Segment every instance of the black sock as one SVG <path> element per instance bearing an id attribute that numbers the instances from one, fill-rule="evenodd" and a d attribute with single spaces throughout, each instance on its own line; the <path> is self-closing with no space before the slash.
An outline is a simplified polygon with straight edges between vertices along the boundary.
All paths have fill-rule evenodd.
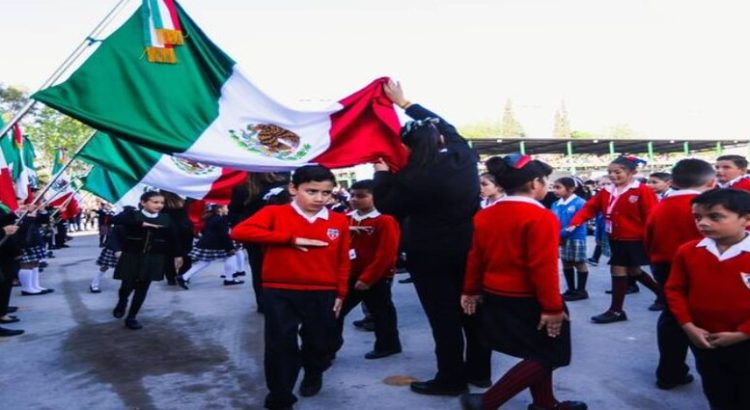
<path id="1" fill-rule="evenodd" d="M 640 275 L 634 277 L 634 279 L 646 286 L 649 289 L 659 298 L 661 291 L 659 284 L 647 273 L 642 270 Z"/>
<path id="2" fill-rule="evenodd" d="M 576 289 L 580 291 L 585 291 L 586 289 L 586 285 L 589 273 L 588 270 L 579 270 L 581 269 L 577 270 L 577 279 L 578 285 Z"/>
<path id="3" fill-rule="evenodd" d="M 628 276 L 627 279 L 628 287 L 632 287 L 637 286 L 637 282 L 636 278 L 632 276 Z"/>
<path id="4" fill-rule="evenodd" d="M 127 319 L 135 319 L 145 299 L 151 282 L 149 281 L 137 283 L 132 301 L 130 308 L 128 312 Z"/>
<path id="5" fill-rule="evenodd" d="M 612 298 L 611 305 L 609 310 L 618 313 L 623 311 L 623 307 L 625 296 L 626 291 L 628 284 L 628 277 L 622 276 L 612 276 Z"/>
<path id="6" fill-rule="evenodd" d="M 569 291 L 573 291 L 576 289 L 575 284 L 575 272 L 574 268 L 563 268 L 564 277 L 566 282 L 567 288 Z"/>

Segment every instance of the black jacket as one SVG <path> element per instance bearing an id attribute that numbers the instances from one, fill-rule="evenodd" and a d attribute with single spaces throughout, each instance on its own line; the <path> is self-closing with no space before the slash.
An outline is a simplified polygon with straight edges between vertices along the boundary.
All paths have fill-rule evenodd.
<path id="1" fill-rule="evenodd" d="M 180 245 L 178 249 L 183 253 L 169 256 L 183 256 L 190 252 L 193 243 L 194 233 L 194 226 L 187 213 L 187 203 L 184 207 L 175 209 L 169 208 L 162 209 L 162 213 L 168 215 L 171 221 L 175 226 L 176 232 Z"/>
<path id="2" fill-rule="evenodd" d="M 123 232 L 122 249 L 123 253 L 144 254 L 182 255 L 181 245 L 177 238 L 177 230 L 168 215 L 162 213 L 155 218 L 151 218 L 146 216 L 139 211 L 133 210 L 125 211 L 113 217 L 112 224 L 120 226 Z M 162 226 L 159 228 L 143 227 L 144 222 Z"/>
<path id="3" fill-rule="evenodd" d="M 246 185 L 242 184 L 235 187 L 232 192 L 232 197 L 228 206 L 229 213 L 228 216 L 231 227 L 234 226 L 248 218 L 256 213 L 269 202 L 262 198 L 273 188 L 282 187 L 289 183 L 288 182 L 276 182 L 269 184 L 263 184 L 260 190 L 260 194 L 254 198 L 249 198 L 250 194 Z"/>
<path id="4" fill-rule="evenodd" d="M 446 145 L 437 162 L 423 170 L 414 169 L 408 165 L 395 175 L 384 171 L 375 173 L 374 197 L 376 208 L 381 212 L 393 215 L 399 219 L 409 217 L 410 235 L 404 246 L 407 251 L 429 251 L 440 252 L 449 251 L 466 252 L 470 247 L 473 228 L 472 219 L 479 206 L 479 179 L 477 167 L 478 155 L 458 133 L 454 126 L 441 118 L 437 126 L 443 136 Z M 415 103 L 406 109 L 406 113 L 414 119 L 439 118 L 437 115 Z"/>
<path id="5" fill-rule="evenodd" d="M 16 234 L 8 238 L 0 247 L 0 263 L 9 262 L 21 254 L 18 244 L 18 232 Z M 8 212 L 3 209 L 0 209 L 0 240 L 6 237 L 4 230 L 1 228 L 12 224 L 16 221 L 17 217 L 14 212 Z"/>
<path id="6" fill-rule="evenodd" d="M 50 223 L 50 215 L 45 212 L 39 212 L 34 216 L 25 216 L 22 221 L 16 234 L 19 245 L 23 248 L 45 245 L 45 240 L 42 231 L 42 225 Z"/>
<path id="7" fill-rule="evenodd" d="M 234 249 L 233 243 L 229 235 L 229 220 L 226 216 L 214 215 L 206 219 L 201 238 L 197 242 L 196 247 L 204 249 L 221 249 L 231 251 Z"/>

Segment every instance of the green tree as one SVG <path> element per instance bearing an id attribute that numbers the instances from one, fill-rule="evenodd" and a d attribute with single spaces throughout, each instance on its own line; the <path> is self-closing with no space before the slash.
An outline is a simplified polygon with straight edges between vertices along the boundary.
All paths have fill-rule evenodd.
<path id="1" fill-rule="evenodd" d="M 503 115 L 500 126 L 499 132 L 499 136 L 504 137 L 524 137 L 525 134 L 521 125 L 519 121 L 517 121 L 514 115 L 511 99 L 508 99 L 505 105 Z"/>
<path id="2" fill-rule="evenodd" d="M 570 133 L 570 138 L 577 139 L 595 139 L 597 135 L 595 133 L 587 131 L 579 130 L 575 130 Z"/>
<path id="3" fill-rule="evenodd" d="M 552 134 L 554 138 L 570 138 L 572 133 L 570 127 L 570 123 L 568 117 L 568 115 L 564 101 L 562 101 L 560 108 L 555 111 L 554 126 Z"/>
<path id="4" fill-rule="evenodd" d="M 500 124 L 496 121 L 483 121 L 459 126 L 459 132 L 463 137 L 471 139 L 472 138 L 486 138 L 500 136 Z"/>
<path id="5" fill-rule="evenodd" d="M 17 113 L 29 100 L 29 94 L 23 89 L 11 86 L 5 86 L 4 84 L 0 84 L 0 114 L 5 113 L 11 116 Z"/>
<path id="6" fill-rule="evenodd" d="M 93 131 L 91 128 L 80 122 L 56 111 L 48 107 L 43 107 L 33 118 L 32 123 L 26 126 L 25 130 L 35 147 L 37 154 L 43 156 L 43 163 L 37 163 L 37 165 L 51 166 L 57 148 L 64 148 L 70 157 L 76 150 Z M 74 172 L 82 172 L 83 165 L 76 162 L 73 167 Z"/>

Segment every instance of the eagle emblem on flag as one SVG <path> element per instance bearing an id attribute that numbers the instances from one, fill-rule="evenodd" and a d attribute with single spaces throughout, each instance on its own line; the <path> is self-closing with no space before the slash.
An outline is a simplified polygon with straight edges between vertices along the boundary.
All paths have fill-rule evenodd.
<path id="1" fill-rule="evenodd" d="M 170 157 L 175 166 L 182 171 L 188 174 L 195 175 L 206 175 L 218 170 L 218 167 L 208 165 L 195 161 L 182 158 Z"/>
<path id="2" fill-rule="evenodd" d="M 340 233 L 341 232 L 337 229 L 331 228 L 327 230 L 327 236 L 330 240 L 334 240 L 338 238 Z"/>
<path id="3" fill-rule="evenodd" d="M 300 136 L 293 132 L 277 125 L 271 124 L 256 124 L 250 123 L 238 131 L 233 129 L 229 131 L 230 137 L 242 148 L 255 153 L 276 158 L 282 160 L 294 161 L 304 158 L 309 152 L 312 147 L 310 144 L 303 144 Z"/>

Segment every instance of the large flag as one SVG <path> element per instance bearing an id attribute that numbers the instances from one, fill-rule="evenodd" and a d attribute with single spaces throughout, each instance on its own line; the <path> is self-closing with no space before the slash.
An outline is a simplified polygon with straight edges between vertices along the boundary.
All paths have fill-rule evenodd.
<path id="1" fill-rule="evenodd" d="M 104 132 L 99 132 L 79 151 L 77 158 L 86 162 L 97 165 L 134 183 L 170 191 L 179 195 L 209 202 L 227 204 L 231 198 L 233 187 L 246 181 L 248 173 L 203 164 L 169 155 L 141 146 L 119 138 L 114 138 Z"/>
<path id="2" fill-rule="evenodd" d="M 381 156 L 395 168 L 404 165 L 407 155 L 398 136 L 400 125 L 392 103 L 383 94 L 384 78 L 378 79 L 354 94 L 321 110 L 299 110 L 288 107 L 271 98 L 246 77 L 231 58 L 210 41 L 176 2 L 169 0 L 147 0 L 126 22 L 104 41 L 88 60 L 63 83 L 36 93 L 34 98 L 95 128 L 161 152 L 204 163 L 235 169 L 258 171 L 292 169 L 307 163 L 318 163 L 332 167 L 343 167 L 374 161 Z M 304 62 L 300 60 L 299 69 L 304 71 Z"/>
<path id="3" fill-rule="evenodd" d="M 16 196 L 21 199 L 27 202 L 30 200 L 30 188 L 37 188 L 37 179 L 36 170 L 34 164 L 35 152 L 32 144 L 24 134 L 20 124 L 15 124 L 9 133 L 0 142 L 0 147 L 10 168 L 12 180 L 15 182 Z M 3 124 L 2 117 L 0 117 L 0 128 Z"/>
<path id="4" fill-rule="evenodd" d="M 55 151 L 55 155 L 53 161 L 51 174 L 54 175 L 58 174 L 64 167 L 68 160 L 66 152 L 64 148 L 57 148 Z"/>
<path id="5" fill-rule="evenodd" d="M 119 209 L 128 205 L 133 206 L 137 206 L 142 194 L 156 188 L 143 184 L 137 182 L 139 181 L 130 180 L 116 173 L 95 165 L 91 169 L 83 181 L 83 189 L 101 198 L 114 205 Z"/>

